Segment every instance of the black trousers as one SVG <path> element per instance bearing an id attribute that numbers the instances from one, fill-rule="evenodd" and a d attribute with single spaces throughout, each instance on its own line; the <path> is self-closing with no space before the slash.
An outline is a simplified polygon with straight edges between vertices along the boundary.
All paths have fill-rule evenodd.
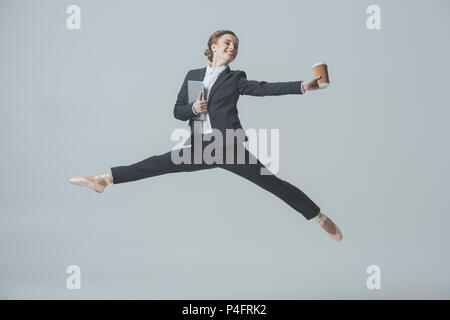
<path id="1" fill-rule="evenodd" d="M 113 183 L 118 184 L 170 173 L 183 172 L 188 172 L 207 169 L 221 168 L 236 174 L 252 182 L 278 197 L 309 220 L 317 216 L 321 209 L 305 194 L 299 189 L 288 182 L 281 179 L 272 174 L 270 175 L 261 175 L 261 169 L 265 167 L 255 156 L 242 146 L 245 156 L 245 161 L 238 161 L 238 144 L 234 143 L 223 147 L 222 152 L 219 150 L 212 150 L 211 155 L 216 156 L 223 159 L 222 163 L 217 163 L 207 164 L 211 162 L 201 158 L 201 163 L 195 163 L 194 158 L 194 152 L 200 151 L 197 144 L 192 144 L 192 146 L 171 151 L 158 155 L 154 155 L 146 159 L 127 166 L 118 166 L 110 168 L 113 176 Z M 175 164 L 172 158 L 172 152 L 176 152 L 181 157 L 185 156 L 186 152 L 190 153 L 191 163 L 187 163 Z M 202 153 L 207 145 L 214 141 L 214 137 L 208 142 L 203 140 L 200 144 Z M 227 154 L 231 152 L 233 153 L 232 161 L 226 161 Z"/>

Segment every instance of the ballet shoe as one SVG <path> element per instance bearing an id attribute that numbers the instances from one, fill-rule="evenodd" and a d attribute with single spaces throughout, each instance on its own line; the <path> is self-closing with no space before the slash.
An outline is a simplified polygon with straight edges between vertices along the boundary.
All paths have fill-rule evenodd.
<path id="1" fill-rule="evenodd" d="M 90 180 L 84 177 L 78 176 L 80 177 L 74 177 L 70 178 L 69 182 L 72 184 L 87 187 L 97 192 L 98 193 L 102 193 L 107 185 L 109 185 L 113 183 L 107 178 L 109 178 L 109 174 L 101 174 L 103 175 L 98 175 L 94 177 L 94 181 L 90 181 Z M 103 185 L 98 182 L 101 177 L 107 184 L 106 186 Z"/>
<path id="2" fill-rule="evenodd" d="M 327 234 L 333 239 L 337 241 L 341 241 L 343 238 L 343 236 L 341 231 L 333 221 L 324 214 L 320 212 L 318 216 L 315 217 L 316 221 L 320 224 Z M 333 224 L 335 228 L 335 232 L 333 233 L 329 232 L 324 226 L 324 225 L 327 220 L 328 220 Z"/>

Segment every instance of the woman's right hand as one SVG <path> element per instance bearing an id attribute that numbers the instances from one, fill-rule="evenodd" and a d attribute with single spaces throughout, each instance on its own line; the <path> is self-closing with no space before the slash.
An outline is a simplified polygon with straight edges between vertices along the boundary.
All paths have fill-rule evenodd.
<path id="1" fill-rule="evenodd" d="M 193 107 L 196 113 L 200 113 L 208 111 L 207 110 L 207 100 L 202 100 L 202 97 L 203 93 L 201 90 L 200 92 L 197 99 L 194 103 Z"/>

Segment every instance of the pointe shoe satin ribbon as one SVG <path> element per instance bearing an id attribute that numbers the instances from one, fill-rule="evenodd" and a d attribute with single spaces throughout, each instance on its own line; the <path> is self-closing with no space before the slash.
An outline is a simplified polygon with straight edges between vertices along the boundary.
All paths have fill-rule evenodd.
<path id="1" fill-rule="evenodd" d="M 112 184 L 109 179 L 109 174 L 101 174 L 103 175 L 98 175 L 94 177 L 94 181 L 91 181 L 86 178 L 82 177 L 76 177 L 70 178 L 70 183 L 81 186 L 84 186 L 89 188 L 99 193 L 103 192 L 106 186 L 103 185 L 99 183 L 99 179 L 102 178 L 107 184 L 108 185 Z"/>

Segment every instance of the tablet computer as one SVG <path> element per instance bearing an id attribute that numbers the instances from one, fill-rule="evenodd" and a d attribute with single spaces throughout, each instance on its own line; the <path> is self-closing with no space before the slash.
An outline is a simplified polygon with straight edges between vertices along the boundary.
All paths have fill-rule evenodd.
<path id="1" fill-rule="evenodd" d="M 206 100 L 205 97 L 205 92 L 203 84 L 203 81 L 192 80 L 188 80 L 188 103 L 192 103 L 196 101 L 201 90 L 203 92 L 202 99 Z M 206 113 L 204 112 L 192 117 L 195 120 L 200 120 L 204 121 L 206 118 Z"/>

